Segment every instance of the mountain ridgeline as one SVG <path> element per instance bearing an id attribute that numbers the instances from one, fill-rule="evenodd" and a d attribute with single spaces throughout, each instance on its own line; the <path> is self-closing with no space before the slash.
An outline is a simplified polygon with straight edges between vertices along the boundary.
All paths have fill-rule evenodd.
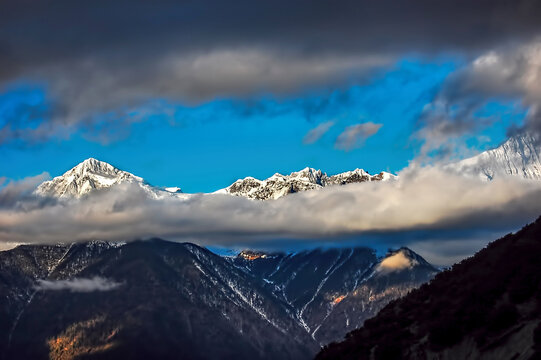
<path id="1" fill-rule="evenodd" d="M 317 359 L 526 359 L 541 359 L 541 263 L 538 258 L 541 253 L 541 217 L 515 234 L 510 234 L 490 244 L 474 256 L 455 265 L 450 270 L 439 273 L 433 280 L 383 308 L 376 317 L 366 321 L 363 327 L 348 334 L 343 342 L 330 344 L 318 355 Z"/>
<path id="2" fill-rule="evenodd" d="M 97 190 L 110 188 L 122 184 L 132 184 L 143 190 L 150 198 L 159 199 L 166 197 L 175 197 L 181 199 L 188 199 L 192 194 L 183 193 L 179 187 L 156 187 L 149 184 L 142 178 L 117 168 L 105 162 L 90 157 L 63 174 L 40 184 L 35 191 L 35 195 L 59 198 L 81 198 Z M 320 189 L 326 186 L 343 185 L 351 183 L 359 183 L 371 181 L 384 181 L 396 178 L 394 175 L 384 172 L 375 175 L 371 175 L 361 169 L 346 172 L 330 176 L 320 170 L 307 168 L 287 175 L 276 174 L 265 180 L 259 180 L 249 177 L 237 181 L 228 187 L 206 195 L 221 194 L 240 196 L 255 200 L 262 200 L 277 199 L 289 194 L 303 191 Z"/>
<path id="3" fill-rule="evenodd" d="M 78 243 L 69 245 L 25 245 L 0 253 L 0 358 L 64 359 L 173 358 L 207 359 L 224 358 L 247 359 L 308 359 L 313 357 L 323 344 L 340 339 L 350 330 L 360 326 L 383 306 L 432 278 L 438 271 L 417 255 L 406 248 L 391 252 L 384 258 L 378 258 L 373 250 L 361 248 L 314 250 L 291 254 L 274 254 L 246 251 L 232 257 L 219 256 L 204 248 L 188 243 L 176 243 L 156 239 L 122 244 L 103 242 Z M 396 265 L 395 257 L 401 257 L 400 266 Z"/>
<path id="4" fill-rule="evenodd" d="M 389 181 L 398 179 L 398 177 L 388 172 L 381 172 L 373 176 L 360 168 L 333 175 L 328 175 L 320 170 L 307 167 L 299 171 L 286 175 L 277 173 L 267 179 L 261 180 L 250 177 L 239 179 L 229 186 L 206 195 L 221 194 L 233 195 L 255 200 L 274 200 L 294 193 L 356 183 Z M 140 187 L 150 198 L 159 199 L 170 197 L 188 199 L 192 194 L 183 193 L 179 187 L 156 187 L 149 184 L 142 178 L 117 168 L 105 162 L 91 158 L 82 162 L 62 175 L 42 183 L 35 191 L 36 195 L 60 198 L 81 198 L 96 190 L 104 189 L 127 183 Z M 540 141 L 532 134 L 522 134 L 510 138 L 498 147 L 481 153 L 473 157 L 446 165 L 443 169 L 467 176 L 479 177 L 485 181 L 500 177 L 513 176 L 534 180 L 541 180 L 541 156 Z"/>

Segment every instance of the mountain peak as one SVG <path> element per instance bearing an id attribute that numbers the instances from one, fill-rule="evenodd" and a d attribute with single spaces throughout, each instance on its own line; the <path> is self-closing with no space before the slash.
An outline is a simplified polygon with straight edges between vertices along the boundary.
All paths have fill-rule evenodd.
<path id="1" fill-rule="evenodd" d="M 410 269 L 417 266 L 431 266 L 426 260 L 416 253 L 410 249 L 406 247 L 402 247 L 397 250 L 389 250 L 384 258 L 378 266 L 378 270 L 388 272 L 396 271 L 400 271 L 406 269 Z"/>
<path id="2" fill-rule="evenodd" d="M 71 172 L 78 172 L 91 171 L 97 173 L 110 174 L 121 171 L 109 163 L 93 158 L 88 158 L 64 174 L 65 175 Z"/>
<path id="3" fill-rule="evenodd" d="M 307 167 L 299 171 L 295 172 L 294 172 L 289 175 L 290 178 L 293 178 L 302 180 L 307 181 L 311 183 L 321 185 L 322 183 L 322 179 L 327 175 L 320 170 L 313 169 L 315 168 L 313 168 Z"/>
<path id="4" fill-rule="evenodd" d="M 266 258 L 267 256 L 268 255 L 264 252 L 260 251 L 246 250 L 242 250 L 237 256 L 242 258 L 246 260 L 252 261 L 261 258 Z"/>
<path id="5" fill-rule="evenodd" d="M 98 160 L 94 158 L 88 158 L 63 174 L 39 185 L 36 191 L 37 194 L 57 197 L 80 197 L 96 189 L 107 188 L 117 184 L 128 182 L 129 183 L 136 183 L 143 184 L 145 180 L 132 174 L 118 169 L 109 163 Z"/>

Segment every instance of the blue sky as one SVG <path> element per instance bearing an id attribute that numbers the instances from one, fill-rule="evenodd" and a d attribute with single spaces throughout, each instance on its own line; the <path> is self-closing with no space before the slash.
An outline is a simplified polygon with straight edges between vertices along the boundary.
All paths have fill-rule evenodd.
<path id="1" fill-rule="evenodd" d="M 186 192 L 209 192 L 226 186 L 238 178 L 249 176 L 265 178 L 276 172 L 288 173 L 310 166 L 332 174 L 361 167 L 372 173 L 383 171 L 397 172 L 418 154 L 420 143 L 412 137 L 423 108 L 433 100 L 447 77 L 462 64 L 455 58 L 442 58 L 429 62 L 409 58 L 403 59 L 358 86 L 353 79 L 348 86 L 318 88 L 277 97 L 271 94 L 232 99 L 215 99 L 188 106 L 161 99 L 153 99 L 146 104 L 128 109 L 120 126 L 109 126 L 116 114 L 93 114 L 94 120 L 90 125 L 81 125 L 72 133 L 58 134 L 43 141 L 15 139 L 0 146 L 1 169 L 0 176 L 15 180 L 47 171 L 53 176 L 59 175 L 86 158 L 94 157 L 141 176 L 152 184 L 160 186 L 179 186 Z M 46 85 L 19 81 L 7 87 L 0 95 L 0 125 L 17 130 L 37 127 L 46 120 L 55 100 L 48 93 Z M 524 116 L 514 102 L 489 102 L 475 114 L 480 118 L 499 118 L 492 126 L 483 128 L 466 140 L 468 145 L 479 150 L 496 145 L 504 139 L 506 128 L 512 123 L 519 123 Z M 380 130 L 357 147 L 347 151 L 335 147 L 335 139 L 348 126 L 367 122 L 382 124 Z M 315 143 L 303 144 L 305 134 L 320 124 L 331 121 L 335 124 Z"/>

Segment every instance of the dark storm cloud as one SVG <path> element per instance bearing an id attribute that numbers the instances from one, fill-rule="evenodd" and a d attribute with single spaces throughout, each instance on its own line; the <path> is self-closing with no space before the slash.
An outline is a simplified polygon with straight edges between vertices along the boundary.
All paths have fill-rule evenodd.
<path id="1" fill-rule="evenodd" d="M 541 2 L 526 0 L 515 1 L 461 0 L 435 1 L 431 0 L 329 1 L 186 1 L 155 1 L 99 0 L 88 2 L 65 0 L 6 0 L 0 6 L 0 79 L 4 84 L 17 79 L 29 81 L 45 81 L 55 102 L 47 124 L 33 131 L 2 131 L 4 140 L 15 137 L 54 136 L 57 130 L 69 135 L 81 123 L 91 128 L 96 124 L 95 113 L 108 113 L 110 122 L 126 118 L 127 110 L 156 97 L 185 102 L 196 102 L 220 96 L 249 96 L 263 92 L 285 94 L 313 87 L 344 84 L 352 79 L 359 82 L 375 69 L 387 66 L 404 53 L 432 55 L 444 52 L 458 52 L 469 56 L 508 42 L 525 42 L 540 33 Z M 121 126 L 129 126 L 129 122 L 121 121 Z"/>
<path id="2" fill-rule="evenodd" d="M 32 0 L 3 1 L 0 15 L 2 48 L 7 55 L 3 60 L 24 66 L 31 64 L 55 63 L 60 60 L 87 56 L 99 52 L 108 53 L 111 62 L 125 65 L 123 55 L 134 56 L 134 60 L 153 55 L 151 50 L 177 49 L 190 50 L 195 48 L 206 49 L 242 46 L 266 46 L 291 47 L 313 54 L 334 51 L 372 53 L 386 49 L 392 51 L 410 51 L 467 49 L 484 48 L 510 39 L 538 34 L 539 29 L 538 20 L 541 13 L 541 4 L 534 0 L 508 1 L 504 0 L 450 1 L 412 0 L 350 1 L 257 1 L 238 0 L 226 2 L 216 0 L 190 1 L 165 0 L 159 1 L 98 0 L 90 2 L 63 0 L 36 1 Z"/>

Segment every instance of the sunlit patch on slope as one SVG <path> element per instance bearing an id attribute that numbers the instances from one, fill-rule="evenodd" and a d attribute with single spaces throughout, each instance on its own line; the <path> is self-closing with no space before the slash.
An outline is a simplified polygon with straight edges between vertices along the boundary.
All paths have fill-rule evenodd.
<path id="1" fill-rule="evenodd" d="M 378 269 L 380 271 L 387 271 L 387 272 L 404 270 L 405 269 L 410 268 L 418 264 L 416 260 L 409 257 L 402 251 L 399 251 L 394 254 L 386 258 L 379 264 Z"/>
<path id="2" fill-rule="evenodd" d="M 70 326 L 65 331 L 51 338 L 47 342 L 49 349 L 49 359 L 62 360 L 75 359 L 84 356 L 95 355 L 111 349 L 116 346 L 115 339 L 120 329 L 117 327 L 108 327 L 105 320 L 105 317 L 101 316 L 94 319 L 76 323 Z"/>

